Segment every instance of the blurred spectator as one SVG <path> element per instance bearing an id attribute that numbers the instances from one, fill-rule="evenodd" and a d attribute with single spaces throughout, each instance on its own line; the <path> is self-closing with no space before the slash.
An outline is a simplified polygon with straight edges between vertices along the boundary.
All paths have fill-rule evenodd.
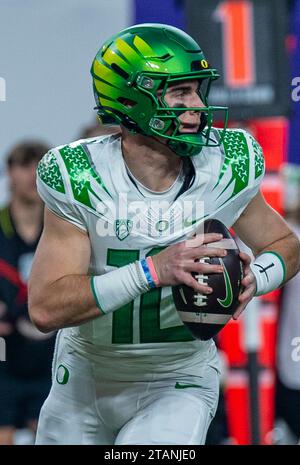
<path id="1" fill-rule="evenodd" d="M 100 123 L 99 122 L 98 118 L 96 118 L 92 124 L 83 128 L 79 136 L 79 139 L 86 139 L 88 138 L 100 136 L 108 134 L 113 134 L 117 133 L 121 131 L 120 126 L 116 125 L 104 125 Z"/>
<path id="2" fill-rule="evenodd" d="M 276 398 L 276 416 L 285 422 L 294 437 L 296 442 L 300 440 L 300 315 L 299 311 L 300 293 L 300 272 L 295 277 L 284 286 L 281 301 L 281 307 L 278 334 L 277 375 Z M 298 206 L 294 211 L 287 212 L 286 219 L 300 238 L 300 202 Z"/>
<path id="3" fill-rule="evenodd" d="M 11 199 L 9 204 L 0 210 L 0 336 L 4 338 L 6 343 L 6 361 L 0 363 L 0 445 L 14 443 L 15 429 L 25 427 L 35 431 L 40 408 L 46 397 L 50 388 L 50 372 L 54 342 L 54 334 L 43 335 L 32 325 L 29 319 L 27 305 L 27 288 L 26 283 L 30 271 L 32 259 L 42 230 L 43 214 L 43 205 L 36 191 L 35 178 L 37 163 L 49 148 L 42 143 L 34 141 L 28 141 L 15 146 L 8 155 L 7 162 L 8 175 L 11 192 Z"/>

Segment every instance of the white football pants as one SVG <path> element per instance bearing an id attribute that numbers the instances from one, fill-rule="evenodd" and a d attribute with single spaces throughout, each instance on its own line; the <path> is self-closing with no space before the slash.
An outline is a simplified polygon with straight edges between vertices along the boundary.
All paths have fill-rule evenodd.
<path id="1" fill-rule="evenodd" d="M 217 408 L 219 389 L 219 371 L 210 364 L 201 372 L 201 376 L 188 375 L 179 371 L 171 374 L 153 373 L 148 375 L 148 379 L 120 380 L 112 380 L 98 368 L 96 363 L 87 359 L 71 350 L 61 354 L 56 363 L 52 389 L 41 410 L 38 427 L 36 444 L 78 444 L 95 445 L 99 444 L 114 445 L 157 445 L 197 445 L 204 444 L 208 428 Z"/>

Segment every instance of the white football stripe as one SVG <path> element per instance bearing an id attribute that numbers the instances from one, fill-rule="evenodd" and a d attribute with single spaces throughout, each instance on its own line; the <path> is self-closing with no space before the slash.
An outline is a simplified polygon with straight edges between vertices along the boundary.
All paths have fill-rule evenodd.
<path id="1" fill-rule="evenodd" d="M 180 286 L 179 291 L 181 296 L 185 304 L 187 305 L 187 303 L 184 293 L 182 286 L 181 288 Z"/>
<path id="2" fill-rule="evenodd" d="M 180 311 L 178 312 L 180 316 L 180 317 L 183 322 L 192 323 L 218 324 L 225 324 L 231 319 L 231 315 L 221 314 L 211 314 L 203 312 L 186 312 Z"/>
<path id="3" fill-rule="evenodd" d="M 229 249 L 238 249 L 238 247 L 236 243 L 233 239 L 225 238 L 219 241 L 206 244 L 207 247 L 213 248 L 218 247 L 216 248 Z"/>

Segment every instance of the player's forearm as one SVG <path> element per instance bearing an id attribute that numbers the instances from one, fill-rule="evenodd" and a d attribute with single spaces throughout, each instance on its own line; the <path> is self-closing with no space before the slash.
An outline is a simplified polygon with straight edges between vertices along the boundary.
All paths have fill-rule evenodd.
<path id="1" fill-rule="evenodd" d="M 71 326 L 76 326 L 98 317 L 101 316 L 101 312 L 97 306 L 90 285 L 90 277 L 85 275 L 69 275 L 61 278 L 47 286 L 40 298 L 36 299 L 31 298 L 31 293 L 29 293 L 29 310 L 30 316 L 34 324 L 43 332 L 47 332 Z"/>
<path id="2" fill-rule="evenodd" d="M 145 292 L 155 285 L 150 275 L 150 271 L 145 259 L 140 262 L 129 264 L 102 275 L 90 277 L 83 275 L 66 275 L 50 283 L 45 283 L 37 288 L 32 280 L 29 287 L 29 302 L 30 314 L 33 322 L 41 331 L 46 332 L 65 327 L 78 325 L 100 316 L 117 310 Z"/>
<path id="3" fill-rule="evenodd" d="M 285 276 L 284 283 L 290 279 L 299 271 L 300 267 L 300 245 L 299 240 L 294 233 L 290 233 L 289 235 L 269 245 L 263 249 L 259 251 L 256 255 L 260 255 L 267 251 L 272 251 L 278 254 L 282 259 L 284 263 L 285 267 Z"/>

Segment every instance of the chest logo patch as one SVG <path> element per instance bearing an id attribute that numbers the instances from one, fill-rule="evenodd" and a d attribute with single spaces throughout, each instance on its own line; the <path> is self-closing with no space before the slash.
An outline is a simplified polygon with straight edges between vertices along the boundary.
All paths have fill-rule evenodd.
<path id="1" fill-rule="evenodd" d="M 119 240 L 121 241 L 128 237 L 131 232 L 133 225 L 133 224 L 132 220 L 122 219 L 117 219 L 116 221 L 115 219 L 114 227 L 115 233 Z"/>

